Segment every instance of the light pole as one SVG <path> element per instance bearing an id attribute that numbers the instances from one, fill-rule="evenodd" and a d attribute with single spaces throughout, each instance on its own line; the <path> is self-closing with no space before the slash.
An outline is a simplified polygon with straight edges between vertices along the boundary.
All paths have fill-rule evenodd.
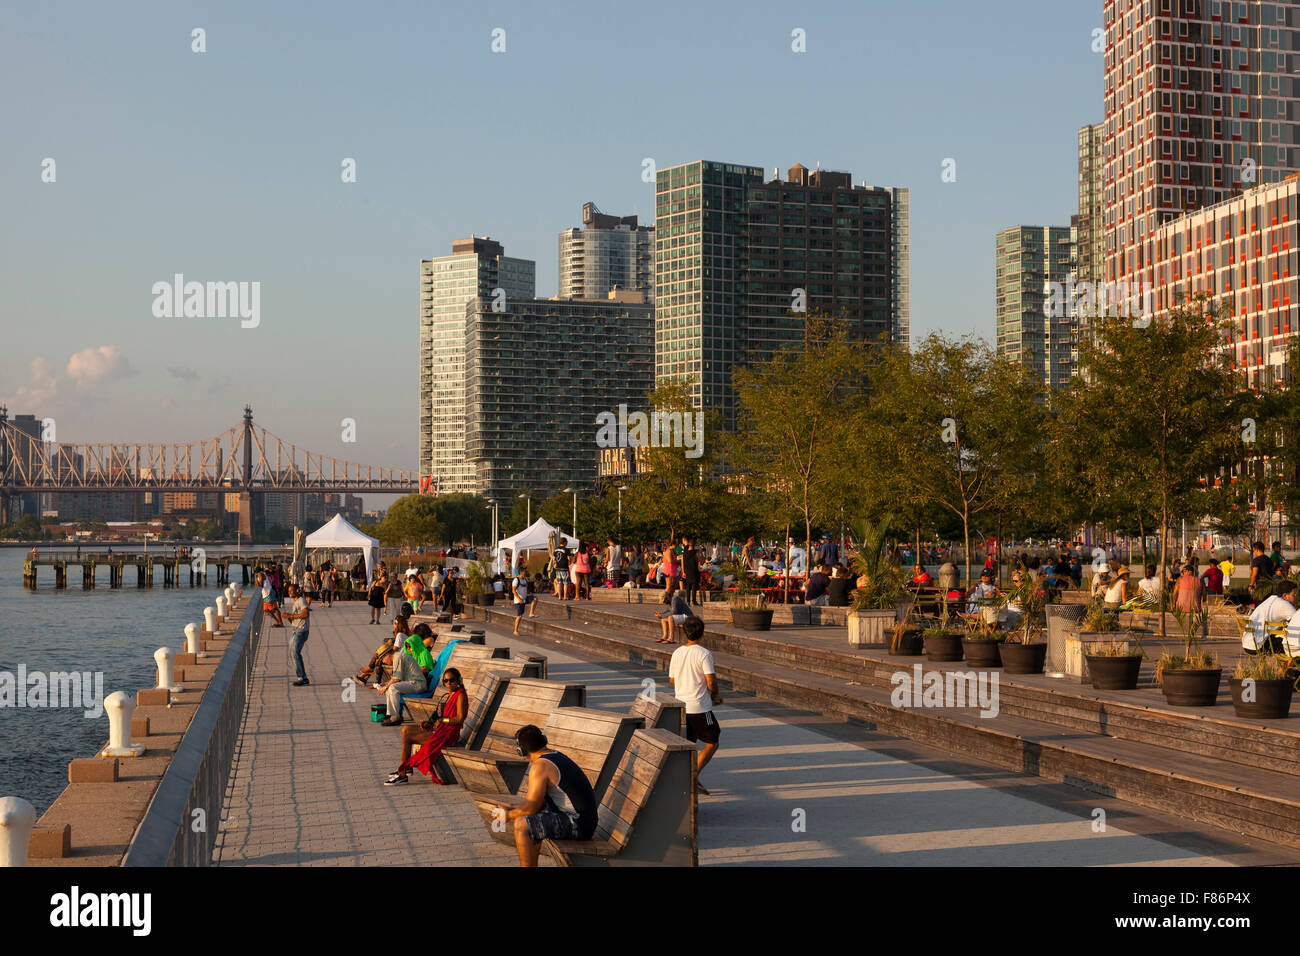
<path id="1" fill-rule="evenodd" d="M 576 521 L 577 491 L 570 487 L 566 487 L 563 491 L 563 493 L 572 493 L 573 497 L 573 537 L 577 539 Z"/>
<path id="2" fill-rule="evenodd" d="M 526 499 L 527 503 L 527 513 L 526 526 L 531 526 L 531 496 L 528 494 L 521 494 L 517 497 L 521 499 Z"/>
<path id="3" fill-rule="evenodd" d="M 618 520 L 619 536 L 621 540 L 621 525 L 622 503 L 622 496 L 623 492 L 629 490 L 629 486 L 624 485 L 617 488 L 618 493 Z"/>

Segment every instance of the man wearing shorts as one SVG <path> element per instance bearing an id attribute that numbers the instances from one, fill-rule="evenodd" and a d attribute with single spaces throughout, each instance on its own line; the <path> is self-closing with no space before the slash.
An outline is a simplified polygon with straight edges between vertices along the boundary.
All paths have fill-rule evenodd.
<path id="1" fill-rule="evenodd" d="M 708 792 L 698 781 L 698 775 L 713 757 L 719 747 L 720 729 L 712 708 L 723 701 L 717 687 L 712 653 L 699 644 L 704 632 L 704 625 L 701 619 L 692 616 L 682 625 L 686 643 L 674 651 L 669 663 L 669 679 L 674 689 L 674 695 L 685 703 L 686 738 L 693 742 L 702 741 L 704 745 L 698 756 L 696 792 L 708 796 Z"/>
<path id="2" fill-rule="evenodd" d="M 512 585 L 514 609 L 516 617 L 513 633 L 517 636 L 519 632 L 519 624 L 524 614 L 524 609 L 533 603 L 533 598 L 528 592 L 528 583 L 526 569 L 521 563 Z M 535 604 L 529 614 L 530 619 L 535 617 Z"/>
<path id="3" fill-rule="evenodd" d="M 521 866 L 537 867 L 540 845 L 546 839 L 569 840 L 590 840 L 595 832 L 598 805 L 588 778 L 570 758 L 548 748 L 547 738 L 536 725 L 525 725 L 515 735 L 520 751 L 530 762 L 528 782 L 523 805 L 514 807 L 498 806 L 497 811 L 505 820 L 514 820 L 513 831 Z"/>

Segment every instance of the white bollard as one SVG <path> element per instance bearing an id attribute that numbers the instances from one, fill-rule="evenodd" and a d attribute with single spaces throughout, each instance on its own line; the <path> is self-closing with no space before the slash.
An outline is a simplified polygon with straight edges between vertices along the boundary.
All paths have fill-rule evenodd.
<path id="1" fill-rule="evenodd" d="M 218 596 L 215 601 L 216 605 L 216 612 L 218 620 L 223 622 L 227 616 L 227 599 L 223 596 Z"/>
<path id="2" fill-rule="evenodd" d="M 243 592 L 242 585 L 236 584 L 232 585 L 234 592 L 235 603 L 239 603 L 242 599 Z"/>
<path id="3" fill-rule="evenodd" d="M 146 749 L 144 744 L 133 744 L 131 738 L 131 720 L 136 704 L 126 693 L 119 691 L 108 696 L 104 701 L 104 707 L 109 718 L 109 742 L 107 748 L 101 753 L 101 757 L 134 757 L 142 755 Z"/>
<path id="4" fill-rule="evenodd" d="M 216 611 L 212 606 L 207 606 L 203 612 L 206 629 L 211 637 L 215 638 L 217 634 Z"/>
<path id="5" fill-rule="evenodd" d="M 196 623 L 191 622 L 185 626 L 186 649 L 187 653 L 194 654 L 196 659 L 207 657 L 206 652 L 201 650 L 200 631 Z"/>
<path id="6" fill-rule="evenodd" d="M 175 683 L 173 670 L 174 654 L 169 647 L 161 647 L 154 653 L 154 658 L 157 664 L 157 683 L 156 688 L 178 693 L 184 690 L 183 686 Z"/>
<path id="7" fill-rule="evenodd" d="M 233 609 L 237 603 L 234 587 L 228 584 L 223 593 L 226 599 L 228 606 Z"/>
<path id="8" fill-rule="evenodd" d="M 35 808 L 27 801 L 17 797 L 0 797 L 0 867 L 26 867 L 31 833 L 36 820 Z"/>

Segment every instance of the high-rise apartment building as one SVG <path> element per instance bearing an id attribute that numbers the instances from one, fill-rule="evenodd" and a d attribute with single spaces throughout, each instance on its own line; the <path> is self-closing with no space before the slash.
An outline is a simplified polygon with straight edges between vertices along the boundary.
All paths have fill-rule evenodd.
<path id="1" fill-rule="evenodd" d="M 559 234 L 559 298 L 603 299 L 612 289 L 643 291 L 647 302 L 654 302 L 654 226 L 640 226 L 636 215 L 621 217 L 601 213 L 594 203 L 587 202 L 582 209 L 583 228 L 569 228 Z"/>
<path id="2" fill-rule="evenodd" d="M 730 371 L 743 354 L 744 338 L 740 318 L 740 251 L 747 222 L 745 207 L 747 187 L 762 184 L 763 170 L 757 167 L 704 161 L 696 161 L 656 171 L 655 295 L 655 381 L 689 380 L 695 407 L 720 412 L 727 427 L 735 423 L 735 403 Z"/>
<path id="3" fill-rule="evenodd" d="M 645 409 L 654 378 L 654 306 L 626 301 L 631 293 L 599 300 L 561 299 L 510 299 L 506 311 L 495 311 L 487 298 L 471 302 L 466 311 L 466 459 L 474 474 L 473 491 L 508 508 L 515 496 L 527 488 L 536 498 L 548 497 L 567 487 L 590 489 L 595 483 L 599 455 L 597 414 L 624 404 L 631 409 Z"/>
<path id="4" fill-rule="evenodd" d="M 803 323 L 789 313 L 795 304 L 845 317 L 863 338 L 885 337 L 906 344 L 910 336 L 910 282 L 909 191 L 852 185 L 849 174 L 793 167 L 785 178 L 764 182 L 762 169 L 750 166 L 699 161 L 659 170 L 656 181 L 656 382 L 691 377 L 695 407 L 719 413 L 725 428 L 734 426 L 736 406 L 731 379 L 735 366 L 761 360 L 777 348 L 802 342 Z"/>
<path id="5" fill-rule="evenodd" d="M 1071 228 L 1059 226 L 1013 226 L 999 232 L 996 237 L 996 281 L 997 353 L 1019 360 L 1036 375 L 1047 389 L 1057 389 L 1068 384 L 1073 372 L 1071 318 L 1064 294 L 1071 268 Z M 1052 283 L 1057 284 L 1058 295 L 1053 296 L 1049 290 Z"/>
<path id="6" fill-rule="evenodd" d="M 1146 256 L 1154 263 L 1155 284 L 1152 298 L 1152 317 L 1158 322 L 1171 308 L 1200 294 L 1209 294 L 1224 309 L 1231 328 L 1225 346 L 1231 366 L 1241 371 L 1247 385 L 1262 386 L 1276 380 L 1286 363 L 1286 343 L 1300 331 L 1300 239 L 1297 228 L 1300 215 L 1300 176 L 1279 184 L 1261 185 L 1237 196 L 1163 225 L 1145 245 Z"/>
<path id="7" fill-rule="evenodd" d="M 1105 124 L 1104 134 L 1106 280 L 1149 288 L 1154 279 L 1154 265 L 1145 245 L 1165 223 L 1187 213 L 1224 201 L 1236 191 L 1258 184 L 1279 182 L 1300 167 L 1300 112 L 1296 111 L 1296 69 L 1300 61 L 1300 4 L 1294 0 L 1104 0 L 1105 61 L 1104 70 Z"/>
<path id="8" fill-rule="evenodd" d="M 1105 281 L 1104 200 L 1105 165 L 1103 159 L 1103 139 L 1104 123 L 1086 125 L 1079 129 L 1077 137 L 1077 193 L 1078 201 L 1075 278 L 1077 282 L 1089 282 L 1094 284 Z"/>
<path id="9" fill-rule="evenodd" d="M 506 308 L 511 301 L 535 297 L 535 261 L 506 257 L 502 245 L 484 236 L 453 241 L 452 255 L 421 261 L 420 475 L 432 478 L 439 493 L 473 491 L 474 473 L 465 456 L 465 320 L 467 303 L 484 296 L 500 308 Z"/>
<path id="10" fill-rule="evenodd" d="M 762 361 L 777 350 L 803 343 L 806 313 L 818 312 L 841 319 L 857 341 L 894 340 L 898 314 L 894 304 L 900 274 L 906 282 L 906 269 L 895 266 L 899 212 L 895 190 L 853 184 L 849 173 L 809 169 L 797 163 L 784 178 L 748 186 L 744 210 L 745 226 L 738 281 L 742 293 L 740 315 L 746 349 L 741 361 Z M 901 245 L 906 245 L 905 227 Z"/>

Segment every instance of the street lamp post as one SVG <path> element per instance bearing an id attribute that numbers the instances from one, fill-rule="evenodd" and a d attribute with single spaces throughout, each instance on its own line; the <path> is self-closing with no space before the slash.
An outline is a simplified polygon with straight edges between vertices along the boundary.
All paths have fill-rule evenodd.
<path id="1" fill-rule="evenodd" d="M 526 525 L 531 526 L 531 495 L 521 493 L 518 497 L 522 499 L 526 499 L 527 505 L 527 514 Z"/>
<path id="2" fill-rule="evenodd" d="M 577 491 L 570 487 L 566 487 L 563 491 L 563 493 L 572 493 L 573 497 L 573 537 L 577 539 L 576 521 Z"/>
<path id="3" fill-rule="evenodd" d="M 622 496 L 623 492 L 629 490 L 629 486 L 624 485 L 617 488 L 618 493 L 618 521 L 619 535 L 621 540 L 621 526 L 622 504 Z"/>

